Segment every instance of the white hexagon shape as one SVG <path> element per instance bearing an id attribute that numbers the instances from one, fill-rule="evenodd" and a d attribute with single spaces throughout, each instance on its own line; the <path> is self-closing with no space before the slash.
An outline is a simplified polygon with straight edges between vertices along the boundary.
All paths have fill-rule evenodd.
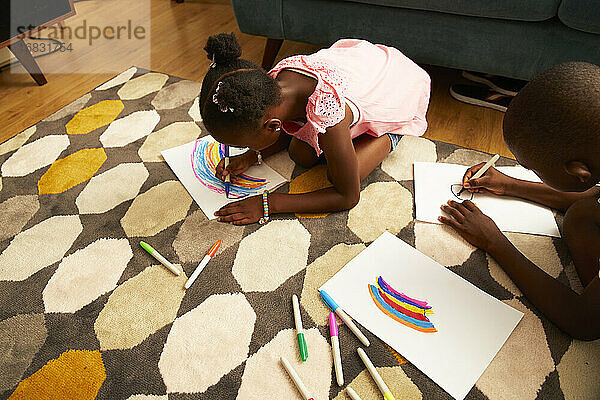
<path id="1" fill-rule="evenodd" d="M 134 100 L 145 96 L 161 89 L 169 78 L 166 74 L 150 72 L 128 81 L 118 90 L 117 95 L 123 100 Z"/>
<path id="2" fill-rule="evenodd" d="M 19 281 L 26 279 L 40 270 L 60 260 L 69 249 L 82 231 L 83 227 L 78 216 L 55 216 L 45 220 L 34 226 L 18 234 L 0 256 L 0 280 Z"/>
<path id="3" fill-rule="evenodd" d="M 516 248 L 520 250 L 528 259 L 547 273 L 555 278 L 559 275 L 563 267 L 551 237 L 520 233 L 506 232 L 506 236 Z M 521 296 L 521 292 L 496 261 L 488 253 L 487 258 L 490 275 L 500 284 L 516 296 Z"/>
<path id="4" fill-rule="evenodd" d="M 489 154 L 478 151 L 467 149 L 458 149 L 454 151 L 454 152 L 440 162 L 447 163 L 456 164 L 468 166 L 472 166 L 482 162 L 487 162 L 490 158 Z"/>
<path id="5" fill-rule="evenodd" d="M 163 349 L 158 366 L 168 393 L 201 393 L 218 382 L 221 378 L 246 360 L 256 318 L 256 314 L 242 293 L 212 295 L 198 306 L 175 320 Z"/>
<path id="6" fill-rule="evenodd" d="M 19 133 L 10 139 L 0 144 L 0 155 L 3 155 L 7 153 L 15 150 L 19 148 L 35 133 L 37 129 L 35 125 L 30 127 Z"/>
<path id="7" fill-rule="evenodd" d="M 122 147 L 139 139 L 146 136 L 152 132 L 160 120 L 160 115 L 154 110 L 148 111 L 140 111 L 134 112 L 120 119 L 113 121 L 102 134 L 99 139 L 104 147 Z"/>
<path id="8" fill-rule="evenodd" d="M 263 292 L 275 290 L 286 280 L 306 267 L 310 242 L 310 233 L 302 226 L 298 220 L 273 220 L 242 240 L 239 246 L 233 266 L 232 273 L 244 291 L 258 291 Z"/>
<path id="9" fill-rule="evenodd" d="M 347 226 L 364 242 L 371 242 L 381 235 L 383 232 L 388 231 L 395 235 L 398 233 L 413 220 L 413 201 L 412 194 L 405 188 L 397 182 L 377 182 L 371 184 L 361 192 L 360 199 L 357 205 L 349 211 Z"/>
<path id="10" fill-rule="evenodd" d="M 456 265 L 460 265 L 465 262 L 476 249 L 476 248 L 465 240 L 449 226 L 416 221 L 414 229 L 415 237 L 415 248 L 439 263 L 447 267 Z"/>
<path id="11" fill-rule="evenodd" d="M 93 301 L 100 296 L 114 289 L 119 279 L 133 255 L 127 239 L 100 239 L 64 258 L 44 289 L 42 295 L 46 312 L 74 312 Z"/>
<path id="12" fill-rule="evenodd" d="M 188 115 L 196 122 L 200 122 L 203 120 L 202 119 L 199 106 L 199 97 L 196 97 L 192 105 L 188 111 Z"/>
<path id="13" fill-rule="evenodd" d="M 60 109 L 43 120 L 44 121 L 55 121 L 69 115 L 74 114 L 82 109 L 87 103 L 91 98 L 91 93 L 88 93 L 77 99 L 71 103 Z"/>
<path id="14" fill-rule="evenodd" d="M 122 84 L 130 80 L 137 70 L 137 67 L 132 67 L 127 70 L 121 73 L 103 84 L 99 86 L 94 90 L 101 91 L 109 89 Z"/>
<path id="15" fill-rule="evenodd" d="M 326 340 L 315 327 L 304 331 L 305 336 L 309 351 L 309 356 L 306 362 L 300 361 L 298 354 L 295 330 L 291 329 L 282 330 L 267 344 L 250 357 L 246 363 L 241 385 L 236 400 L 294 399 L 300 398 L 299 394 L 291 379 L 284 369 L 280 362 L 280 357 L 284 356 L 292 365 L 315 399 L 328 399 L 332 375 L 332 365 L 331 348 Z"/>
<path id="16" fill-rule="evenodd" d="M 509 399 L 532 400 L 537 398 L 537 393 L 549 373 L 554 370 L 554 363 L 546 339 L 545 333 L 540 319 L 515 298 L 504 302 L 510 306 L 524 313 L 523 317 L 504 345 L 478 380 L 476 386 L 490 399 Z"/>
<path id="17" fill-rule="evenodd" d="M 436 162 L 437 158 L 437 153 L 435 144 L 430 140 L 424 138 L 412 136 L 403 136 L 394 150 L 386 156 L 381 165 L 381 169 L 398 181 L 405 180 L 413 180 L 413 162 Z"/>
<path id="18" fill-rule="evenodd" d="M 124 230 L 129 237 L 137 236 L 142 237 L 154 235 L 186 217 L 187 213 L 192 202 L 192 198 L 180 182 L 176 181 L 166 181 L 153 187 L 136 197 L 120 222 Z"/>
<path id="19" fill-rule="evenodd" d="M 561 388 L 566 400 L 573 400 L 592 399 L 597 398 L 600 393 L 600 360 L 600 339 L 588 342 L 573 340 L 567 351 L 563 356 L 557 368 Z"/>
<path id="20" fill-rule="evenodd" d="M 13 177 L 24 176 L 53 163 L 70 144 L 69 139 L 67 135 L 47 135 L 31 143 L 25 145 L 18 149 L 9 159 L 5 161 L 1 168 L 2 175 L 6 177 Z"/>
<path id="21" fill-rule="evenodd" d="M 132 348 L 141 343 L 149 336 L 174 320 L 185 293 L 184 287 L 187 277 L 184 273 L 179 276 L 175 275 L 163 266 L 154 265 L 147 268 L 137 275 L 124 282 L 116 288 L 109 298 L 94 324 L 94 330 L 99 341 L 101 350 L 122 349 Z"/>
<path id="22" fill-rule="evenodd" d="M 22 196 L 14 196 L 0 203 L 0 226 L 2 229 L 0 232 L 0 240 L 5 240 L 19 233 L 25 225 L 35 213 L 39 210 L 40 206 L 37 195 L 24 195 Z"/>
<path id="23" fill-rule="evenodd" d="M 103 213 L 112 209 L 123 202 L 135 198 L 149 174 L 143 163 L 122 163 L 111 169 L 91 178 L 89 182 L 79 195 L 75 202 L 81 214 L 96 214 Z"/>
<path id="24" fill-rule="evenodd" d="M 138 154 L 144 162 L 163 162 L 164 160 L 160 151 L 188 143 L 196 139 L 201 135 L 202 131 L 195 122 L 176 122 L 150 134 L 138 151 Z"/>
<path id="25" fill-rule="evenodd" d="M 331 278 L 353 258 L 367 247 L 363 244 L 348 245 L 343 242 L 334 246 L 323 255 L 316 259 L 307 267 L 300 301 L 303 307 L 317 325 L 322 326 L 327 325 L 330 312 L 321 299 L 318 289 L 321 286 Z"/>
<path id="26" fill-rule="evenodd" d="M 191 101 L 199 95 L 202 85 L 201 83 L 188 80 L 181 80 L 181 81 L 174 83 L 163 88 L 154 98 L 151 103 L 154 108 L 158 110 L 169 109 L 173 109 L 178 107 Z"/>

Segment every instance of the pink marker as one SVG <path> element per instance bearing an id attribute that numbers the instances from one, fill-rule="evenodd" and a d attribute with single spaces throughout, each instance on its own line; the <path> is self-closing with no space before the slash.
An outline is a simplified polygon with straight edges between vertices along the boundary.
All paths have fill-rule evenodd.
<path id="1" fill-rule="evenodd" d="M 338 333 L 337 321 L 336 320 L 335 315 L 332 311 L 329 315 L 329 323 L 333 356 L 334 365 L 335 369 L 337 382 L 339 386 L 343 386 L 344 382 L 342 367 L 340 351 Z"/>

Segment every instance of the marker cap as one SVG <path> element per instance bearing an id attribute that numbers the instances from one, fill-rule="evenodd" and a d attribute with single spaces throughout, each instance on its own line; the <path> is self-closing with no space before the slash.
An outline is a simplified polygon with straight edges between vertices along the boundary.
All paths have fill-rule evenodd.
<path id="1" fill-rule="evenodd" d="M 154 248 L 145 242 L 144 241 L 140 241 L 140 243 L 141 247 L 149 253 L 151 254 L 155 251 Z"/>
<path id="2" fill-rule="evenodd" d="M 308 351 L 306 342 L 305 337 L 303 333 L 298 333 L 297 336 L 298 343 L 300 356 L 302 360 L 302 361 L 306 361 L 308 356 Z"/>
<path id="3" fill-rule="evenodd" d="M 218 240 L 210 249 L 207 254 L 208 256 L 212 258 L 213 257 L 217 250 L 220 246 L 222 242 L 221 240 Z"/>
<path id="4" fill-rule="evenodd" d="M 395 398 L 391 392 L 389 391 L 387 392 L 383 395 L 385 400 L 395 400 Z"/>
<path id="5" fill-rule="evenodd" d="M 324 290 L 320 290 L 321 297 L 324 302 L 331 311 L 335 312 L 335 310 L 340 307 L 339 306 Z"/>
<path id="6" fill-rule="evenodd" d="M 332 311 L 329 315 L 329 322 L 330 332 L 330 336 L 338 336 L 338 330 L 337 321 L 333 312 Z"/>

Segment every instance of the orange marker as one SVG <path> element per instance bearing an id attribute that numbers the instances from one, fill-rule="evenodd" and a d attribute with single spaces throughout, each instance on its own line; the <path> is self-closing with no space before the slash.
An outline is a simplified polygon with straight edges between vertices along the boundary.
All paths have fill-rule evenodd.
<path id="1" fill-rule="evenodd" d="M 200 273 L 205 267 L 214 255 L 222 242 L 221 240 L 218 240 L 211 248 L 202 260 L 198 265 L 188 280 L 185 285 L 185 289 L 189 288 L 197 278 Z"/>

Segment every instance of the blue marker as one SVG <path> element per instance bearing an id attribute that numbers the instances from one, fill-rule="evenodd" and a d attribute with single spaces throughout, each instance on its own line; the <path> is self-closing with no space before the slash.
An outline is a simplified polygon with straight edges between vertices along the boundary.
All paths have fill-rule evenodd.
<path id="1" fill-rule="evenodd" d="M 225 192 L 227 199 L 229 196 L 230 178 L 230 174 L 228 173 L 225 178 L 224 183 L 225 181 Z M 229 163 L 229 146 L 225 144 L 225 153 L 224 166 L 224 170 L 228 167 Z"/>
<path id="2" fill-rule="evenodd" d="M 321 297 L 323 301 L 331 311 L 336 313 L 356 336 L 365 346 L 369 346 L 370 344 L 369 340 L 366 337 L 358 328 L 353 322 L 352 320 L 331 297 L 330 295 L 323 290 L 320 290 Z"/>

